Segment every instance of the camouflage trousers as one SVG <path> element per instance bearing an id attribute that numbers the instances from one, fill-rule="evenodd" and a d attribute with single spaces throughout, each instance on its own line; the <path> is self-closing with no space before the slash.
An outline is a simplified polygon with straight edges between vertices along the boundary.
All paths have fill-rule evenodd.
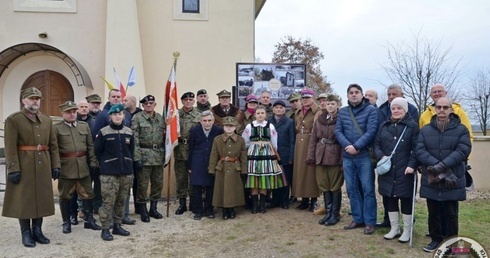
<path id="1" fill-rule="evenodd" d="M 145 203 L 149 201 L 159 201 L 163 187 L 163 165 L 158 166 L 143 166 L 143 169 L 137 173 L 137 180 L 138 184 L 137 191 L 137 203 Z M 150 196 L 148 198 L 148 188 L 150 182 L 151 186 Z"/>
<path id="2" fill-rule="evenodd" d="M 86 177 L 78 179 L 71 179 L 59 178 L 58 185 L 58 190 L 60 194 L 60 199 L 70 200 L 72 195 L 76 191 L 80 199 L 93 199 L 94 195 L 90 176 L 86 176 Z"/>
<path id="3" fill-rule="evenodd" d="M 187 167 L 187 161 L 185 160 L 175 160 L 175 166 L 174 171 L 175 169 L 176 185 L 176 192 L 177 198 L 185 198 L 189 195 L 190 196 L 191 194 L 189 180 L 189 175 Z"/>
<path id="4" fill-rule="evenodd" d="M 121 224 L 124 216 L 126 198 L 132 185 L 133 181 L 133 175 L 121 175 L 117 176 L 111 175 L 101 175 L 100 178 L 101 183 L 102 205 L 99 210 L 99 216 L 103 229 L 109 229 L 111 224 L 113 218 L 115 224 Z"/>

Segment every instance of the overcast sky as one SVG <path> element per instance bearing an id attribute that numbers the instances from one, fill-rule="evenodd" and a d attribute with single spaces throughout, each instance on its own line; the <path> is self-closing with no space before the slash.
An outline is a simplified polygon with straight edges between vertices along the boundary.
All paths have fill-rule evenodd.
<path id="1" fill-rule="evenodd" d="M 453 47 L 451 54 L 455 60 L 462 58 L 465 72 L 462 83 L 470 81 L 466 78 L 481 68 L 490 69 L 490 0 L 371 0 L 267 0 L 255 24 L 255 56 L 263 62 L 270 62 L 274 51 L 274 46 L 285 36 L 290 35 L 296 38 L 309 39 L 322 51 L 325 57 L 321 64 L 322 71 L 333 84 L 333 89 L 345 99 L 346 87 L 351 83 L 358 83 L 365 89 L 374 88 L 381 94 L 386 95 L 384 86 L 379 83 L 391 84 L 381 66 L 387 63 L 386 47 L 388 42 L 395 44 L 412 41 L 413 35 L 420 31 L 421 37 L 432 41 L 443 40 L 446 47 Z"/>

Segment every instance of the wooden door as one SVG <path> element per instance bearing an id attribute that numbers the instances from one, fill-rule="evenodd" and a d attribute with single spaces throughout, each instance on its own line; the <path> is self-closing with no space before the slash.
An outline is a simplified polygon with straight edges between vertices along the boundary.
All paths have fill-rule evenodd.
<path id="1" fill-rule="evenodd" d="M 60 116 L 61 114 L 59 109 L 59 105 L 67 101 L 74 101 L 74 95 L 72 87 L 70 83 L 64 76 L 57 72 L 49 70 L 43 70 L 35 73 L 28 77 L 22 87 L 22 90 L 31 87 L 35 87 L 41 91 L 43 97 L 41 101 L 41 105 L 40 110 L 44 113 L 51 116 Z M 21 103 L 21 109 L 23 106 L 22 101 Z"/>

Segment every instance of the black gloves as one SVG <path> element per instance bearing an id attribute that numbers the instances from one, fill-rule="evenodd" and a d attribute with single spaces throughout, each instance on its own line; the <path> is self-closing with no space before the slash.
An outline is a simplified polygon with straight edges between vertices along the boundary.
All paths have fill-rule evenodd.
<path id="1" fill-rule="evenodd" d="M 8 174 L 8 179 L 11 183 L 16 184 L 18 184 L 20 182 L 21 176 L 20 171 L 14 171 L 16 172 L 12 172 Z"/>
<path id="2" fill-rule="evenodd" d="M 137 161 L 134 161 L 133 166 L 134 166 L 134 170 L 137 171 L 141 171 L 143 168 L 143 164 L 141 160 Z"/>
<path id="3" fill-rule="evenodd" d="M 100 168 L 97 166 L 90 166 L 90 175 L 92 179 L 100 176 Z"/>
<path id="4" fill-rule="evenodd" d="M 445 173 L 447 170 L 447 168 L 444 163 L 440 162 L 437 163 L 437 164 L 432 167 L 432 170 L 433 174 L 438 175 L 442 173 Z"/>
<path id="5" fill-rule="evenodd" d="M 55 180 L 59 178 L 60 174 L 60 168 L 53 168 L 52 171 L 52 179 Z"/>
<path id="6" fill-rule="evenodd" d="M 446 189 L 452 189 L 456 188 L 457 184 L 457 181 L 458 179 L 451 170 L 445 177 L 444 184 Z"/>

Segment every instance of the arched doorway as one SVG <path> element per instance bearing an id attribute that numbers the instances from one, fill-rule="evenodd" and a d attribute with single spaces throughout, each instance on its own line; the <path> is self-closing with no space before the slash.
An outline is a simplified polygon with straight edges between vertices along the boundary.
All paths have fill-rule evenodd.
<path id="1" fill-rule="evenodd" d="M 40 71 L 33 74 L 27 78 L 22 87 L 22 90 L 31 87 L 35 87 L 41 91 L 43 98 L 41 102 L 40 110 L 44 113 L 51 116 L 60 116 L 59 105 L 67 101 L 74 101 L 74 93 L 72 87 L 70 83 L 64 76 L 57 72 L 50 70 L 43 70 L 45 71 Z M 23 106 L 22 101 L 21 103 L 21 109 Z"/>

